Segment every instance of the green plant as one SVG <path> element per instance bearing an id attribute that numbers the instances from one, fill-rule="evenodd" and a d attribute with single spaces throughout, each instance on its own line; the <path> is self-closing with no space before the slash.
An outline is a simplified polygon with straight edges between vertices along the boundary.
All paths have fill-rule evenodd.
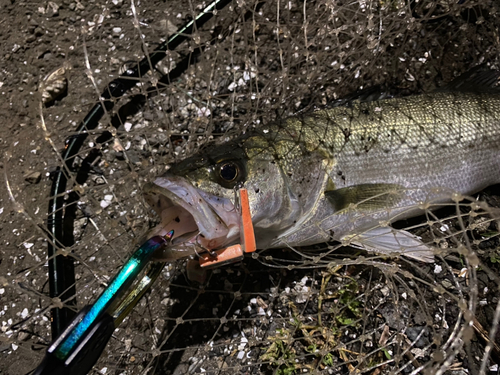
<path id="1" fill-rule="evenodd" d="M 296 358 L 295 352 L 291 345 L 293 341 L 291 333 L 286 329 L 277 329 L 277 335 L 270 337 L 271 344 L 264 354 L 260 357 L 261 360 L 268 361 L 271 366 L 276 366 L 277 368 L 276 374 L 281 375 L 288 375 L 295 374 L 298 370 L 298 366 L 295 360 Z"/>

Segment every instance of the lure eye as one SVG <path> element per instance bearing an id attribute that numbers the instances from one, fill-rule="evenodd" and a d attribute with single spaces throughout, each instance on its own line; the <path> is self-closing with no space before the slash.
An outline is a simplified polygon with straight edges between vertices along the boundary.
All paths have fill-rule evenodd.
<path id="1" fill-rule="evenodd" d="M 222 180 L 229 183 L 233 182 L 238 179 L 238 177 L 240 173 L 240 169 L 238 165 L 234 163 L 230 162 L 226 162 L 221 165 L 219 170 L 219 174 Z"/>

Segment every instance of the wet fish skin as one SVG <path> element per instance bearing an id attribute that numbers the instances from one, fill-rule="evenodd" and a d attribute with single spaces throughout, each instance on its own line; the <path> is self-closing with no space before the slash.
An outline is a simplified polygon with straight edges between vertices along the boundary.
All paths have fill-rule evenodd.
<path id="1" fill-rule="evenodd" d="M 258 248 L 301 246 L 335 240 L 380 253 L 401 254 L 425 261 L 433 261 L 432 246 L 427 245 L 406 231 L 392 229 L 389 223 L 421 214 L 424 209 L 450 201 L 454 193 L 472 194 L 500 181 L 500 94 L 488 90 L 450 92 L 445 91 L 409 97 L 368 102 L 354 102 L 347 106 L 326 109 L 290 118 L 278 123 L 262 127 L 246 134 L 232 142 L 207 148 L 199 154 L 173 166 L 163 179 L 182 179 L 207 199 L 224 199 L 227 210 L 234 199 L 234 189 L 243 185 L 249 190 L 250 205 Z M 238 233 L 229 231 L 230 235 L 219 237 L 214 233 L 201 233 L 207 239 L 215 239 L 214 246 L 226 246 L 238 240 Z M 222 218 L 225 214 L 220 208 L 208 203 L 216 217 Z M 235 225 L 226 219 L 220 219 L 227 226 Z M 154 185 L 162 187 L 162 182 L 158 179 Z M 173 194 L 165 189 L 164 194 Z M 238 174 L 232 179 L 234 170 Z"/>

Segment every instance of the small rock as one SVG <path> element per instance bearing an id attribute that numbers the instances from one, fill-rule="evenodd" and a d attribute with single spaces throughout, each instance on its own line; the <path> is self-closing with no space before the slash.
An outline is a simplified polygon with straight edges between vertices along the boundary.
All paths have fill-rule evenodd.
<path id="1" fill-rule="evenodd" d="M 18 336 L 18 340 L 22 341 L 26 341 L 32 336 L 29 333 L 25 332 L 19 332 Z"/>
<path id="2" fill-rule="evenodd" d="M 88 219 L 85 217 L 81 218 L 74 221 L 73 235 L 75 238 L 80 238 L 85 228 L 88 223 Z"/>
<path id="3" fill-rule="evenodd" d="M 178 27 L 169 19 L 166 22 L 166 29 L 169 34 L 175 34 L 173 33 L 177 32 Z"/>
<path id="4" fill-rule="evenodd" d="M 113 153 L 116 158 L 117 159 L 122 161 L 126 159 L 125 158 L 124 152 L 119 151 L 119 152 L 114 151 L 116 152 Z"/>
<path id="5" fill-rule="evenodd" d="M 454 285 L 448 280 L 447 281 L 446 279 L 441 282 L 444 287 L 449 290 L 452 289 L 454 289 Z"/>
<path id="6" fill-rule="evenodd" d="M 133 151 L 128 151 L 126 154 L 127 157 L 130 162 L 131 163 L 135 165 L 140 165 L 141 163 L 141 159 L 138 153 L 137 152 L 132 150 Z"/>
<path id="7" fill-rule="evenodd" d="M 143 117 L 144 119 L 149 121 L 153 121 L 155 117 L 154 116 L 153 112 L 147 110 L 143 112 Z"/>
<path id="8" fill-rule="evenodd" d="M 103 200 L 101 200 L 100 204 L 101 208 L 105 208 L 109 206 L 112 202 L 113 198 L 113 195 L 109 194 L 107 195 L 105 195 Z"/>
<path id="9" fill-rule="evenodd" d="M 417 348 L 422 348 L 429 344 L 428 333 L 428 327 L 424 326 L 415 326 L 413 327 L 407 327 L 405 331 L 406 336 L 407 335 L 408 339 L 412 341 Z M 421 335 L 422 331 L 424 331 L 423 334 L 422 333 Z"/>
<path id="10" fill-rule="evenodd" d="M 24 175 L 24 179 L 31 184 L 36 184 L 40 182 L 41 178 L 41 174 L 40 172 L 32 171 L 30 172 L 29 172 Z"/>
<path id="11" fill-rule="evenodd" d="M 48 16 L 52 16 L 54 17 L 59 15 L 59 5 L 54 2 L 50 2 L 50 0 L 47 5 L 46 12 L 46 13 Z"/>
<path id="12" fill-rule="evenodd" d="M 43 36 L 45 33 L 42 28 L 38 27 L 36 27 L 34 31 L 35 36 L 38 37 Z"/>
<path id="13" fill-rule="evenodd" d="M 104 178 L 101 176 L 97 175 L 93 177 L 92 178 L 92 179 L 96 185 L 104 185 L 106 182 Z"/>
<path id="14" fill-rule="evenodd" d="M 131 129 L 133 125 L 133 124 L 129 122 L 125 122 L 124 124 L 124 128 L 126 132 L 129 132 Z"/>

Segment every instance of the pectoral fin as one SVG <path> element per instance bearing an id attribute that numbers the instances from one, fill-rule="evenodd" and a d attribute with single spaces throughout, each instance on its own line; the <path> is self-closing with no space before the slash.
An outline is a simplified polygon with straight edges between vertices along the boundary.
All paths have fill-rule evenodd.
<path id="1" fill-rule="evenodd" d="M 341 241 L 350 245 L 367 251 L 395 256 L 401 255 L 427 263 L 432 263 L 434 260 L 434 253 L 431 247 L 425 244 L 413 234 L 403 230 L 397 230 L 391 227 L 379 227 L 357 234 L 352 234 L 344 236 Z"/>
<path id="2" fill-rule="evenodd" d="M 334 207 L 335 211 L 338 211 L 349 208 L 357 208 L 365 210 L 374 210 L 393 206 L 399 202 L 402 196 L 403 187 L 393 184 L 361 184 L 343 188 L 325 191 L 325 195 Z"/>

